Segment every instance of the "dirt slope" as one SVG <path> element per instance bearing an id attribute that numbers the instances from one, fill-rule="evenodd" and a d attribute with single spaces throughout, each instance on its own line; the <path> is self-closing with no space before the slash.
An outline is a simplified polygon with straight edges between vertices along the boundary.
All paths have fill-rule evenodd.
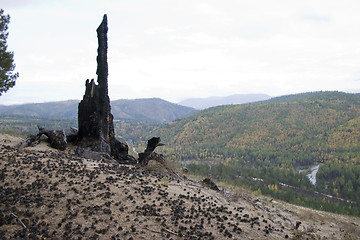
<path id="1" fill-rule="evenodd" d="M 63 152 L 52 150 L 44 142 L 36 147 L 19 150 L 14 147 L 22 139 L 0 134 L 0 239 L 287 239 L 360 239 L 360 219 L 311 210 L 253 195 L 249 193 L 232 190 L 228 196 L 205 187 L 199 182 L 182 175 L 176 175 L 169 173 L 156 164 L 146 168 L 140 168 L 79 158 L 72 154 L 73 149 Z M 302 222 L 296 231 L 296 222 Z"/>

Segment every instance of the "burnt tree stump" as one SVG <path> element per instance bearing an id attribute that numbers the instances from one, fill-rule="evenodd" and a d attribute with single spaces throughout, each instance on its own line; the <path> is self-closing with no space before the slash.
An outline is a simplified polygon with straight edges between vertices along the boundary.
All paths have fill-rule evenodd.
<path id="1" fill-rule="evenodd" d="M 113 121 L 113 116 L 111 112 L 110 100 L 108 94 L 108 74 L 107 51 L 107 34 L 108 30 L 107 23 L 107 16 L 104 15 L 103 20 L 97 30 L 98 43 L 97 69 L 96 73 L 98 77 L 96 85 L 93 78 L 91 81 L 87 80 L 85 85 L 86 87 L 85 94 L 78 107 L 78 123 L 79 131 L 78 135 L 79 145 L 85 147 L 89 147 L 94 151 L 107 153 L 116 160 L 121 163 L 136 164 L 137 160 L 128 154 L 128 145 L 117 140 L 115 136 Z"/>
<path id="2" fill-rule="evenodd" d="M 68 142 L 75 142 L 78 147 L 75 153 L 79 156 L 98 160 L 104 158 L 110 161 L 114 159 L 118 162 L 124 164 L 137 164 L 139 159 L 140 165 L 146 166 L 150 160 L 155 160 L 163 163 L 164 159 L 163 155 L 154 152 L 155 148 L 164 144 L 160 143 L 160 137 L 155 137 L 151 138 L 144 153 L 140 153 L 138 160 L 132 156 L 128 154 L 128 145 L 119 141 L 115 138 L 115 134 L 108 90 L 107 36 L 108 29 L 107 24 L 107 17 L 105 13 L 101 25 L 97 28 L 98 44 L 97 69 L 96 73 L 98 77 L 96 85 L 94 79 L 85 81 L 85 93 L 82 100 L 78 106 L 78 130 L 74 128 L 57 130 L 49 130 L 39 126 L 39 134 L 31 136 L 18 145 L 19 149 L 38 143 L 42 135 L 46 135 L 51 143 L 51 146 L 60 150 L 65 150 L 66 146 Z"/>
<path id="3" fill-rule="evenodd" d="M 163 161 L 163 156 L 158 154 L 155 151 L 154 153 L 155 148 L 159 146 L 163 146 L 164 144 L 159 141 L 161 141 L 160 137 L 152 137 L 152 138 L 148 140 L 147 146 L 143 153 L 139 153 L 138 156 L 139 165 L 146 166 L 150 160 L 154 160 Z"/>

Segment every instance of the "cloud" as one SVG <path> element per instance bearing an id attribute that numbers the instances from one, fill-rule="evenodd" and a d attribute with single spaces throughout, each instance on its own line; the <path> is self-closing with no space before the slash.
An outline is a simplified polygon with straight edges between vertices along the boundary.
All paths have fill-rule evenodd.
<path id="1" fill-rule="evenodd" d="M 332 22 L 332 18 L 330 16 L 317 14 L 309 12 L 304 12 L 300 14 L 299 18 L 303 20 L 310 21 L 316 23 L 328 23 Z"/>
<path id="2" fill-rule="evenodd" d="M 313 1 L 309 0 L 299 1 L 278 0 L 276 4 L 267 0 L 239 1 L 235 0 L 223 1 L 210 0 L 204 1 L 185 0 L 181 1 L 154 1 L 140 0 L 106 1 L 84 0 L 74 1 L 4 0 L 5 6 L 11 7 L 12 22 L 10 26 L 9 47 L 15 54 L 15 62 L 20 75 L 16 86 L 8 92 L 21 99 L 43 99 L 34 89 L 41 87 L 48 87 L 50 92 L 54 91 L 53 85 L 55 81 L 66 86 L 73 82 L 72 91 L 65 91 L 62 97 L 75 98 L 64 94 L 76 94 L 82 97 L 84 81 L 88 78 L 96 78 L 96 56 L 97 42 L 95 29 L 99 24 L 103 14 L 107 12 L 109 23 L 109 46 L 108 50 L 110 95 L 112 99 L 122 98 L 161 97 L 169 99 L 177 99 L 196 96 L 223 95 L 238 93 L 264 92 L 272 95 L 287 94 L 295 92 L 331 89 L 358 89 L 358 64 L 360 60 L 360 32 L 356 30 L 360 21 L 358 10 L 359 2 L 346 0 L 342 2 L 325 0 Z M 34 88 L 26 88 L 24 83 L 32 84 Z M 45 96 L 57 98 L 56 93 Z"/>
<path id="3" fill-rule="evenodd" d="M 223 12 L 219 10 L 219 9 L 212 5 L 211 5 L 208 3 L 202 2 L 204 3 L 201 3 L 193 5 L 193 9 L 196 14 L 208 15 L 212 16 L 217 15 L 223 15 Z"/>
<path id="4" fill-rule="evenodd" d="M 193 33 L 190 35 L 181 37 L 181 39 L 187 41 L 188 43 L 200 45 L 218 45 L 222 43 L 219 39 L 218 37 L 202 32 L 195 32 L 197 33 Z"/>
<path id="5" fill-rule="evenodd" d="M 144 33 L 150 35 L 167 34 L 176 32 L 175 31 L 175 30 L 170 28 L 162 27 L 154 27 L 146 29 L 145 29 Z"/>
<path id="6" fill-rule="evenodd" d="M 30 5 L 35 4 L 37 4 L 41 1 L 39 0 L 2 0 L 1 5 L 2 5 L 1 8 L 3 8 L 5 10 L 5 14 L 7 9 L 21 8 L 25 8 Z"/>

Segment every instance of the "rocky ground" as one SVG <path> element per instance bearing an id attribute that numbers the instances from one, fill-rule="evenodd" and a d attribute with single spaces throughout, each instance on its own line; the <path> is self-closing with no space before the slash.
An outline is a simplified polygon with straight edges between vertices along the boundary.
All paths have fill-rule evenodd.
<path id="1" fill-rule="evenodd" d="M 178 239 L 360 239 L 360 219 L 306 209 L 234 189 L 224 196 L 222 192 L 214 191 L 185 175 L 167 170 L 156 162 L 145 168 L 141 168 L 81 158 L 74 155 L 71 148 L 63 152 L 51 149 L 44 143 L 32 148 L 20 149 L 14 148 L 22 139 L 0 134 L 0 239 Z"/>

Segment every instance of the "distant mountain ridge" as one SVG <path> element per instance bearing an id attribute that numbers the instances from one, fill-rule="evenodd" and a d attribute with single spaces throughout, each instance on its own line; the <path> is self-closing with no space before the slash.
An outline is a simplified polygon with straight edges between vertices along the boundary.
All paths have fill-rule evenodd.
<path id="1" fill-rule="evenodd" d="M 148 98 L 146 99 L 137 99 L 129 100 L 123 99 L 111 101 L 111 111 L 115 120 L 132 120 L 148 122 L 163 123 L 172 121 L 189 115 L 198 111 L 195 109 L 168 102 L 159 98 Z M 66 118 L 77 118 L 78 106 L 79 100 L 69 100 L 65 101 L 23 104 L 17 105 L 10 105 L 8 106 L 0 105 L 0 115 L 13 115 L 36 116 L 43 117 Z"/>
<path id="2" fill-rule="evenodd" d="M 77 117 L 77 107 L 80 100 L 69 100 L 65 101 L 59 101 L 39 103 L 13 104 L 15 105 L 0 105 L 0 115 L 22 115 L 27 116 L 48 117 L 71 118 Z"/>
<path id="3" fill-rule="evenodd" d="M 196 109 L 200 109 L 200 110 L 221 105 L 225 105 L 240 104 L 250 103 L 254 102 L 267 100 L 271 98 L 271 96 L 264 94 L 235 94 L 233 95 L 223 97 L 217 96 L 216 96 L 205 98 L 192 98 L 184 100 L 178 103 L 179 104 L 184 106 L 191 107 Z"/>

